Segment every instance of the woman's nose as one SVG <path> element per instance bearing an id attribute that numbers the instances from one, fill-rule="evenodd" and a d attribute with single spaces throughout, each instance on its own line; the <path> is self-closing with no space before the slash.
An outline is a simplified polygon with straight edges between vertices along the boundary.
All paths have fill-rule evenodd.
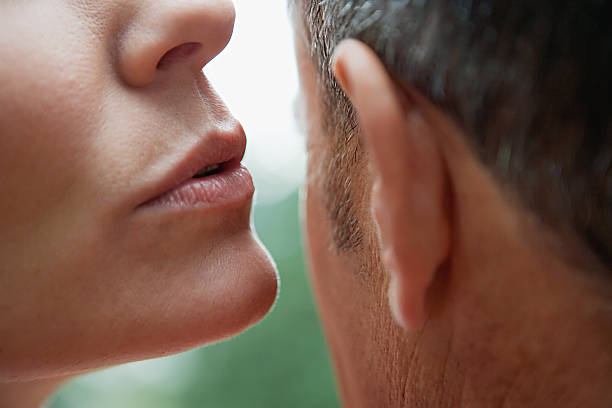
<path id="1" fill-rule="evenodd" d="M 120 42 L 118 67 L 120 75 L 127 84 L 137 87 L 142 87 L 151 83 L 165 71 L 176 69 L 186 69 L 196 72 L 200 71 L 205 65 L 225 48 L 232 35 L 235 18 L 235 10 L 231 0 L 163 0 L 151 1 L 147 0 L 141 2 L 123 34 Z"/>

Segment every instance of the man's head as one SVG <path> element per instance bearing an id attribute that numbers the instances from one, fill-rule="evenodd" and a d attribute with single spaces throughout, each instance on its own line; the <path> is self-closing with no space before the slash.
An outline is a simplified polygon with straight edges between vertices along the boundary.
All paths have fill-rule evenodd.
<path id="1" fill-rule="evenodd" d="M 595 374 L 609 382 L 612 374 L 610 348 L 600 349 L 610 338 L 612 294 L 612 150 L 611 85 L 612 51 L 611 6 L 602 1 L 480 1 L 300 0 L 295 5 L 299 64 L 308 117 L 309 174 L 306 203 L 307 229 L 315 289 L 346 402 L 349 406 L 398 405 L 404 402 L 457 406 L 461 403 L 554 402 L 554 398 L 584 400 L 579 386 L 570 391 L 573 379 Z M 389 295 L 396 320 L 411 331 L 397 330 L 386 311 L 387 269 L 390 273 Z"/>

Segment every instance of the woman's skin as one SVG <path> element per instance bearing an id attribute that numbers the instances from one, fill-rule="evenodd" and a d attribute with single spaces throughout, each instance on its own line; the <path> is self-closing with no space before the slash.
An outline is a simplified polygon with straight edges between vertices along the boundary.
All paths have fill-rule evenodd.
<path id="1" fill-rule="evenodd" d="M 231 0 L 0 0 L 0 267 L 0 406 L 36 407 L 57 384 L 72 375 L 125 362 L 172 354 L 235 335 L 262 318 L 275 300 L 277 281 L 275 267 L 250 228 L 250 214 L 253 186 L 247 171 L 239 166 L 246 142 L 243 130 L 211 88 L 200 70 L 227 45 L 233 29 L 234 9 Z M 201 172 L 202 178 L 191 178 L 209 164 L 211 172 Z"/>

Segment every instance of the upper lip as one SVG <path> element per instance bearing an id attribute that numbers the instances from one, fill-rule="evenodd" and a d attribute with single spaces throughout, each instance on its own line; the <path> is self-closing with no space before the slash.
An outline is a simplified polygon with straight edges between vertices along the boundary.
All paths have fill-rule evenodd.
<path id="1" fill-rule="evenodd" d="M 176 163 L 172 166 L 164 177 L 157 183 L 153 187 L 151 193 L 147 195 L 148 199 L 140 205 L 144 205 L 173 190 L 192 178 L 202 169 L 208 166 L 216 165 L 235 164 L 240 163 L 244 155 L 246 147 L 246 136 L 241 125 L 237 123 L 229 128 L 217 129 L 208 133 L 201 139 Z"/>

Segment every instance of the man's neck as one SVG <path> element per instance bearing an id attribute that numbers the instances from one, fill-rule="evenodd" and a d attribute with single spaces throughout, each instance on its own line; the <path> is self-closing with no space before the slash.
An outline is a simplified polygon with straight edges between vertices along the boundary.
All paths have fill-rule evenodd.
<path id="1" fill-rule="evenodd" d="M 484 262 L 463 264 L 460 260 L 453 264 L 453 273 L 442 273 L 431 289 L 432 298 L 438 299 L 430 305 L 428 318 L 423 328 L 416 332 L 404 332 L 386 314 L 376 314 L 376 330 L 360 333 L 360 347 L 353 351 L 337 344 L 335 352 L 347 406 L 367 406 L 396 407 L 414 406 L 443 407 L 519 407 L 523 408 L 574 407 L 612 408 L 612 309 L 598 282 L 560 262 L 550 259 L 533 262 L 534 257 L 523 257 L 526 262 L 519 262 L 514 269 L 504 270 L 501 266 L 510 262 L 496 261 L 489 265 Z M 472 280 L 478 276 L 467 270 L 479 267 L 479 279 L 484 274 L 491 279 L 479 287 Z M 386 281 L 377 288 L 380 307 L 384 305 Z M 362 320 L 370 315 L 360 314 Z"/>
<path id="2" fill-rule="evenodd" d="M 530 329 L 515 334 L 514 338 L 487 338 L 487 332 L 473 333 L 462 342 L 458 337 L 467 335 L 459 328 L 442 330 L 430 321 L 423 332 L 414 335 L 411 341 L 404 343 L 402 361 L 395 359 L 388 360 L 384 375 L 373 376 L 368 379 L 379 384 L 369 384 L 370 389 L 378 389 L 380 395 L 388 395 L 387 401 L 378 406 L 399 407 L 415 406 L 469 408 L 479 407 L 496 408 L 518 407 L 525 408 L 582 407 L 605 408 L 612 407 L 612 339 L 607 338 L 584 327 L 543 324 L 542 329 L 549 332 L 543 336 L 534 336 Z M 486 347 L 489 340 L 502 345 L 506 340 L 509 347 L 491 349 Z M 533 342 L 522 347 L 521 342 Z M 378 368 L 386 365 L 378 362 Z"/>

